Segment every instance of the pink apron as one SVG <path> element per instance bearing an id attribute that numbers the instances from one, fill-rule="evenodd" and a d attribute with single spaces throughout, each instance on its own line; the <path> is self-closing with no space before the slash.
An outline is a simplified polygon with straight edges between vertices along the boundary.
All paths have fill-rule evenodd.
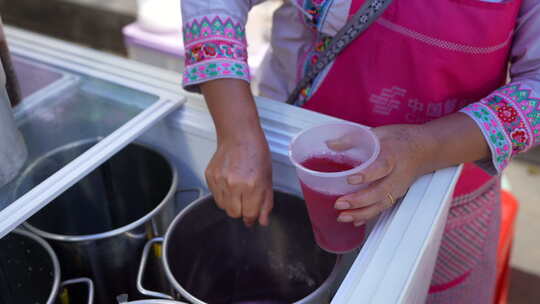
<path id="1" fill-rule="evenodd" d="M 371 126 L 394 124 L 419 124 L 455 112 L 469 103 L 480 100 L 505 83 L 512 36 L 521 0 L 507 0 L 501 3 L 492 3 L 479 0 L 395 0 L 376 23 L 339 55 L 323 82 L 303 107 L 314 111 Z M 457 186 L 430 292 L 440 292 L 464 282 L 481 257 L 491 220 L 496 201 L 493 186 L 496 180 L 474 164 L 467 164 Z M 354 14 L 364 0 L 353 0 L 350 15 Z M 316 55 L 310 60 L 316 62 Z"/>

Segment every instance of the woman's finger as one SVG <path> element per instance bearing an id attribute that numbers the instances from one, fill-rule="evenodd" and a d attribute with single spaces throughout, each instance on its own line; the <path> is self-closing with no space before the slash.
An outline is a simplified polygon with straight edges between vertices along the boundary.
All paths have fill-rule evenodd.
<path id="1" fill-rule="evenodd" d="M 263 226 L 268 226 L 269 222 L 269 216 L 273 208 L 274 201 L 273 200 L 273 192 L 270 188 L 270 190 L 265 190 L 264 193 L 264 201 L 261 208 L 259 218 L 259 224 Z"/>
<path id="2" fill-rule="evenodd" d="M 339 152 L 345 151 L 350 149 L 354 147 L 355 146 L 354 137 L 351 135 L 346 135 L 332 140 L 328 140 L 326 143 L 328 147 L 332 150 Z"/>
<path id="3" fill-rule="evenodd" d="M 226 207 L 226 211 L 229 216 L 233 218 L 238 218 L 242 217 L 242 199 L 245 190 L 235 177 L 230 175 L 222 178 L 218 178 L 219 186 L 222 190 L 224 194 L 224 204 Z"/>
<path id="4" fill-rule="evenodd" d="M 360 226 L 364 224 L 369 220 L 373 219 L 385 210 L 392 207 L 396 203 L 393 197 L 387 196 L 386 198 L 378 202 L 367 207 L 355 209 L 348 210 L 341 212 L 337 220 L 340 222 L 348 223 L 346 222 L 354 223 L 355 226 Z"/>
<path id="5" fill-rule="evenodd" d="M 393 184 L 387 178 L 371 183 L 367 188 L 360 190 L 356 192 L 339 198 L 335 203 L 334 207 L 339 210 L 354 209 L 367 207 L 383 200 L 388 196 L 388 193 L 394 192 L 392 188 Z"/>
<path id="6" fill-rule="evenodd" d="M 256 222 L 259 217 L 261 206 L 265 198 L 264 196 L 264 192 L 251 189 L 247 189 L 243 194 L 242 199 L 242 217 L 244 222 L 247 226 L 251 226 Z"/>
<path id="7" fill-rule="evenodd" d="M 355 223 L 358 225 L 361 225 L 357 223 L 362 223 L 362 224 L 378 215 L 384 210 L 383 206 L 379 203 L 362 208 L 349 210 L 340 213 L 337 220 L 342 223 Z"/>
<path id="8" fill-rule="evenodd" d="M 223 203 L 223 195 L 221 189 L 218 188 L 217 183 L 211 170 L 212 169 L 207 169 L 205 172 L 205 176 L 208 187 L 210 191 L 213 195 L 214 200 L 216 204 L 220 209 L 225 210 L 225 206 Z"/>
<path id="9" fill-rule="evenodd" d="M 388 175 L 393 171 L 394 165 L 392 161 L 384 155 L 380 155 L 370 166 L 358 174 L 352 175 L 348 177 L 348 183 L 354 185 L 366 183 L 370 183 L 378 180 Z"/>

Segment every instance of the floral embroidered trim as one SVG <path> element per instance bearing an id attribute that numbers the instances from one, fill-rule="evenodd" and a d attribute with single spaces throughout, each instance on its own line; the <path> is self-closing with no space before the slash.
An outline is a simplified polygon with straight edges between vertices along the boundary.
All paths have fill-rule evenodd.
<path id="1" fill-rule="evenodd" d="M 303 6 L 308 14 L 312 17 L 310 19 L 306 17 L 304 19 L 307 25 L 313 30 L 319 30 L 319 27 L 323 24 L 325 19 L 328 12 L 328 9 L 333 0 L 305 0 Z"/>
<path id="2" fill-rule="evenodd" d="M 515 154 L 525 150 L 531 145 L 531 143 L 525 122 L 520 116 L 514 105 L 508 102 L 502 97 L 494 94 L 481 101 L 495 113 L 499 120 L 499 121 L 504 128 L 512 143 L 513 154 Z"/>
<path id="3" fill-rule="evenodd" d="M 325 35 L 321 33 L 318 36 L 313 50 L 308 53 L 305 60 L 303 68 L 303 75 L 308 72 L 311 67 L 317 63 L 320 57 L 325 51 L 329 46 L 333 37 Z M 299 97 L 300 100 L 306 100 L 313 95 L 314 90 L 311 88 L 317 88 L 318 86 L 314 86 L 314 82 L 318 82 L 316 81 L 321 79 L 321 75 L 320 75 L 315 79 L 306 87 L 300 92 Z"/>
<path id="4" fill-rule="evenodd" d="M 225 78 L 236 78 L 248 81 L 250 80 L 249 66 L 245 62 L 241 62 L 229 60 L 208 60 L 185 68 L 183 75 L 183 84 L 185 87 L 214 79 Z"/>
<path id="5" fill-rule="evenodd" d="M 306 25 L 314 31 L 315 39 L 314 45 L 309 48 L 301 60 L 298 69 L 298 79 L 302 79 L 303 75 L 309 70 L 311 66 L 316 64 L 321 56 L 330 44 L 332 37 L 324 34 L 320 32 L 320 29 L 334 0 L 292 0 L 294 1 L 303 2 L 302 6 L 308 14 L 310 18 L 304 16 L 303 19 Z M 303 88 L 297 98 L 303 103 L 311 97 L 318 87 L 317 84 L 320 84 L 320 80 L 326 77 L 320 75 L 310 83 L 304 88 Z"/>
<path id="6" fill-rule="evenodd" d="M 519 126 L 525 130 L 517 129 L 511 130 L 513 133 L 517 141 L 521 143 L 525 141 L 518 139 L 528 136 L 528 144 L 524 148 L 525 150 L 534 145 L 540 144 L 540 96 L 534 96 L 533 90 L 523 83 L 512 83 L 497 90 L 496 94 L 504 99 L 508 105 L 512 107 L 511 113 L 508 112 L 509 115 L 515 111 L 520 114 L 515 117 L 520 121 Z M 524 131 L 527 134 L 523 134 Z"/>
<path id="7" fill-rule="evenodd" d="M 186 66 L 183 76 L 183 84 L 186 88 L 193 85 L 213 79 L 226 78 L 236 78 L 248 81 L 250 78 L 249 67 L 247 63 L 247 48 L 244 24 L 235 20 L 231 17 L 213 16 L 206 16 L 191 20 L 185 23 L 183 28 L 184 36 L 186 59 L 185 58 Z"/>
<path id="8" fill-rule="evenodd" d="M 492 112 L 488 106 L 480 102 L 477 102 L 469 105 L 461 110 L 459 111 L 466 114 L 474 120 L 478 125 L 487 141 L 492 153 L 492 161 L 495 169 L 499 172 L 506 167 L 511 157 L 511 145 L 510 141 L 506 135 L 505 130 L 494 112 Z"/>
<path id="9" fill-rule="evenodd" d="M 238 44 L 225 41 L 216 40 L 216 41 L 200 43 L 191 46 L 190 48 L 186 49 L 186 65 L 190 65 L 196 63 L 207 60 L 218 59 L 230 59 L 240 61 L 247 61 L 247 51 L 245 46 Z"/>
<path id="10" fill-rule="evenodd" d="M 217 39 L 226 40 L 246 46 L 245 40 L 246 38 L 244 24 L 240 22 L 236 21 L 229 17 L 214 16 L 214 17 L 205 16 L 200 19 L 194 19 L 189 22 L 186 22 L 183 27 L 184 41 L 186 48 L 189 48 L 192 44 L 203 41 L 201 40 L 213 40 Z"/>
<path id="11" fill-rule="evenodd" d="M 479 102 L 469 106 L 462 111 L 472 117 L 477 123 L 488 140 L 493 156 L 493 161 L 496 168 L 499 171 L 505 167 L 511 157 L 516 154 L 525 151 L 536 144 L 540 144 L 540 98 L 533 97 L 534 91 L 523 83 L 512 83 L 501 88 Z"/>

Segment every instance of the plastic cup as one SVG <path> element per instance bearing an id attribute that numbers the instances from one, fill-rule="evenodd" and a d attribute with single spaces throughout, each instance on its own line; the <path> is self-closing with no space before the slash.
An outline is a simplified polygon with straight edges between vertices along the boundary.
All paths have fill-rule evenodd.
<path id="1" fill-rule="evenodd" d="M 295 166 L 302 188 L 312 226 L 313 231 L 317 244 L 326 251 L 339 254 L 351 251 L 359 247 L 363 242 L 365 235 L 365 225 L 356 227 L 351 223 L 341 223 L 337 221 L 340 211 L 334 208 L 335 201 L 343 195 L 355 192 L 367 186 L 367 184 L 354 185 L 348 184 L 347 177 L 363 171 L 375 161 L 379 154 L 380 148 L 379 140 L 369 128 L 351 122 L 339 122 L 320 125 L 303 131 L 292 140 L 289 149 L 289 158 Z M 345 160 L 354 160 L 354 167 L 345 171 L 333 172 L 323 172 L 306 168 L 304 163 L 310 159 L 322 157 L 326 159 Z M 327 144 L 328 140 L 333 140 L 344 137 L 353 145 L 344 151 L 335 151 L 330 149 Z"/>

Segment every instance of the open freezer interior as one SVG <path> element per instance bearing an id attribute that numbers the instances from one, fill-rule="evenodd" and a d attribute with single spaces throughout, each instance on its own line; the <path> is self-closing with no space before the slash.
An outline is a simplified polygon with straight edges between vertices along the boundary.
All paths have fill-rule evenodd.
<path id="1" fill-rule="evenodd" d="M 113 71 L 95 69 L 89 70 L 83 65 L 72 62 L 65 58 L 52 57 L 40 51 L 30 51 L 24 48 L 19 48 L 14 44 L 12 48 L 14 68 L 20 83 L 23 102 L 14 109 L 14 114 L 18 128 L 26 144 L 28 155 L 26 162 L 18 177 L 0 189 L 0 211 L 12 214 L 23 212 L 22 217 L 29 216 L 47 203 L 38 199 L 28 197 L 27 202 L 19 201 L 19 205 L 15 203 L 37 186 L 49 180 L 51 185 L 65 189 L 77 179 L 85 175 L 91 169 L 132 140 L 157 121 L 155 116 L 162 117 L 181 105 L 183 101 L 182 96 L 172 96 L 167 92 L 150 87 L 142 87 L 121 77 L 122 71 L 117 69 Z M 24 184 L 17 183 L 23 175 L 27 175 L 34 165 L 50 154 L 67 145 L 79 145 L 85 148 L 78 149 L 49 165 L 48 169 L 24 179 Z M 76 159 L 87 168 L 72 166 L 66 170 L 64 174 L 75 174 L 62 181 L 59 175 L 54 181 L 49 178 Z M 11 223 L 4 222 L 6 229 L 13 229 L 22 220 L 16 215 L 11 215 Z M 96 153 L 86 154 L 87 159 L 78 158 L 93 148 L 104 153 L 100 160 L 96 158 Z M 107 146 L 107 152 L 94 145 L 80 145 L 86 142 L 100 143 L 102 147 Z M 51 187 L 44 187 L 34 195 L 40 195 Z M 22 206 L 29 210 L 21 210 Z"/>

